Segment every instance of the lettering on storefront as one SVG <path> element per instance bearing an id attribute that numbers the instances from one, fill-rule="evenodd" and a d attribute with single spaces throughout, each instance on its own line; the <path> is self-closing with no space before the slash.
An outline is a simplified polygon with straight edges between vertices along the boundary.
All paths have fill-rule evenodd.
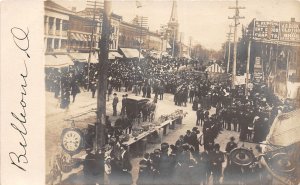
<path id="1" fill-rule="evenodd" d="M 254 26 L 253 34 L 253 38 L 257 40 L 270 40 L 289 41 L 300 42 L 300 22 L 285 22 L 265 21 L 255 21 Z"/>
<path id="2" fill-rule="evenodd" d="M 293 41 L 300 41 L 300 23 L 298 22 L 281 22 L 280 25 L 280 40 Z"/>
<path id="3" fill-rule="evenodd" d="M 263 39 L 274 40 L 278 40 L 279 38 L 279 22 L 267 21 L 255 21 L 254 34 L 254 39 Z"/>

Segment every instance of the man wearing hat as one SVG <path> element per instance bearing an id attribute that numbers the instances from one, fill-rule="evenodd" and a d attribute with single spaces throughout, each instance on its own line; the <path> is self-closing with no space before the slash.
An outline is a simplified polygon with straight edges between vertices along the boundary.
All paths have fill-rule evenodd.
<path id="1" fill-rule="evenodd" d="M 235 139 L 232 135 L 232 137 L 230 137 L 230 140 L 227 144 L 225 150 L 227 154 L 227 164 L 231 164 L 230 163 L 229 155 L 232 150 L 236 148 L 237 148 L 237 143 L 235 143 Z"/>
<path id="2" fill-rule="evenodd" d="M 199 154 L 199 144 L 197 136 L 198 133 L 199 135 L 200 131 L 199 132 L 198 127 L 194 127 L 192 130 L 191 137 L 190 136 L 191 144 L 194 148 L 195 150 L 195 154 Z"/>
<path id="3" fill-rule="evenodd" d="M 187 129 L 186 134 L 184 137 L 184 143 L 191 144 L 191 132 L 192 131 L 188 130 Z"/>
<path id="4" fill-rule="evenodd" d="M 116 93 L 112 94 L 114 95 L 112 106 L 113 106 L 113 116 L 117 116 L 117 105 L 119 101 L 119 100 Z"/>
<path id="5" fill-rule="evenodd" d="M 138 178 L 136 183 L 137 185 L 141 184 L 151 184 L 149 183 L 153 182 L 153 176 L 151 167 L 150 154 L 145 152 L 144 157 L 139 163 L 139 173 Z"/>
<path id="6" fill-rule="evenodd" d="M 87 154 L 83 163 L 83 171 L 85 179 L 85 183 L 91 183 L 96 182 L 95 179 L 94 172 L 95 174 L 96 165 L 96 161 L 95 156 L 92 152 L 92 148 L 87 148 L 86 151 Z"/>
<path id="7" fill-rule="evenodd" d="M 219 144 L 215 144 L 214 146 L 214 150 L 211 154 L 211 160 L 210 158 L 212 172 L 213 176 L 213 185 L 220 184 L 220 179 L 222 175 L 222 164 L 225 160 L 224 159 L 224 155 L 220 150 L 220 146 Z"/>
<path id="8" fill-rule="evenodd" d="M 128 94 L 124 94 L 126 95 L 122 95 L 122 106 L 120 115 L 126 115 L 126 106 L 127 98 Z"/>

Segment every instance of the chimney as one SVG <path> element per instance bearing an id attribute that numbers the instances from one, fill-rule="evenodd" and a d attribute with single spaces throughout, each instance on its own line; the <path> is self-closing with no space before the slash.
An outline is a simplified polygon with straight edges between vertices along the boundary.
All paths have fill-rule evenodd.
<path id="1" fill-rule="evenodd" d="M 76 7 L 73 7 L 71 8 L 72 12 L 76 12 Z"/>
<path id="2" fill-rule="evenodd" d="M 295 18 L 291 18 L 291 22 L 295 22 Z"/>

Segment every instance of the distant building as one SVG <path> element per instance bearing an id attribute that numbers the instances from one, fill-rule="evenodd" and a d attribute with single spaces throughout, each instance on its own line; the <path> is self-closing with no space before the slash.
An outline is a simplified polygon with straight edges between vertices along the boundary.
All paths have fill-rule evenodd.
<path id="1" fill-rule="evenodd" d="M 68 42 L 68 28 L 70 23 L 69 21 L 70 17 L 73 13 L 73 12 L 51 1 L 45 1 L 44 4 L 45 13 L 44 16 L 44 38 L 45 48 L 46 52 L 52 52 L 66 50 Z"/>
<path id="2" fill-rule="evenodd" d="M 296 22 L 293 18 L 289 21 L 262 21 L 254 19 L 248 26 L 249 33 L 251 33 L 253 42 L 251 49 L 251 71 L 255 72 L 254 65 L 260 65 L 263 71 L 254 75 L 256 79 L 266 81 L 268 86 L 278 95 L 284 98 L 300 98 L 300 22 Z"/>
<path id="3" fill-rule="evenodd" d="M 156 32 L 149 31 L 148 29 L 140 27 L 139 25 L 133 23 L 129 23 L 124 21 L 121 21 L 120 26 L 119 43 L 119 47 L 122 48 L 130 48 L 139 49 L 140 44 L 139 43 L 141 38 L 142 44 L 142 49 L 150 50 L 154 50 L 161 51 L 162 47 L 163 39 L 162 39 L 160 34 Z M 162 50 L 165 51 L 165 49 Z"/>
<path id="4" fill-rule="evenodd" d="M 44 1 L 45 17 L 44 25 L 45 33 L 45 54 L 66 53 L 88 53 L 91 47 L 93 52 L 94 50 L 99 49 L 98 42 L 101 36 L 102 22 L 99 18 L 103 12 L 103 9 L 97 8 L 95 10 L 92 8 L 86 8 L 83 10 L 77 12 L 75 8 L 70 10 L 50 0 Z M 121 16 L 112 13 L 110 21 L 111 27 L 111 34 L 109 44 L 110 51 L 117 51 L 121 48 L 139 49 L 141 39 L 142 43 L 141 48 L 148 50 L 165 51 L 167 43 L 163 44 L 164 38 L 157 32 L 150 31 L 148 28 L 142 28 L 136 23 L 130 23 L 123 21 Z M 94 10 L 96 13 L 95 21 L 93 21 Z M 88 55 L 84 54 L 85 58 Z M 93 33 L 93 40 L 91 38 Z"/>

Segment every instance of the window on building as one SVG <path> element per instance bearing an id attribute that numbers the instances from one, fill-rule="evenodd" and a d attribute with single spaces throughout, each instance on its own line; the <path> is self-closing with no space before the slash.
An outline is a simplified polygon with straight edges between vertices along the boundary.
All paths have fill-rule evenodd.
<path id="1" fill-rule="evenodd" d="M 54 18 L 53 17 L 49 17 L 49 29 L 52 29 L 53 27 L 54 22 Z"/>
<path id="2" fill-rule="evenodd" d="M 61 40 L 61 49 L 67 49 L 67 41 L 68 40 L 65 39 Z"/>
<path id="3" fill-rule="evenodd" d="M 46 42 L 47 42 L 47 46 L 46 50 L 49 51 L 53 50 L 52 49 L 52 38 L 48 38 Z"/>
<path id="4" fill-rule="evenodd" d="M 60 26 L 61 19 L 56 19 L 56 30 L 60 30 L 60 28 L 61 24 Z"/>
<path id="5" fill-rule="evenodd" d="M 69 22 L 67 20 L 63 20 L 62 25 L 62 29 L 63 31 L 67 31 L 69 26 Z"/>
<path id="6" fill-rule="evenodd" d="M 55 39 L 54 42 L 54 49 L 59 49 L 59 39 Z"/>

